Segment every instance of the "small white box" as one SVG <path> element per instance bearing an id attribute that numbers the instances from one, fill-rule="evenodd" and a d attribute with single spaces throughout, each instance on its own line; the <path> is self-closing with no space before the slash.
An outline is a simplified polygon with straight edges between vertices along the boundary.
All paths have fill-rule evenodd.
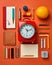
<path id="1" fill-rule="evenodd" d="M 44 58 L 48 58 L 48 51 L 41 51 L 41 57 Z"/>

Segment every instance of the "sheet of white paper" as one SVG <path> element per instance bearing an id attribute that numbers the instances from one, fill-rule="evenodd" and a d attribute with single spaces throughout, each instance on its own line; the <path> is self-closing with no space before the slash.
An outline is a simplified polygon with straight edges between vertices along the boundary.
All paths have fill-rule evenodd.
<path id="1" fill-rule="evenodd" d="M 14 22 L 13 24 L 12 13 L 12 8 L 14 8 L 14 12 L 15 10 L 15 7 L 10 7 L 6 7 L 6 28 L 15 28 L 15 15 L 14 18 Z M 14 13 L 14 14 L 15 14 L 16 13 Z"/>

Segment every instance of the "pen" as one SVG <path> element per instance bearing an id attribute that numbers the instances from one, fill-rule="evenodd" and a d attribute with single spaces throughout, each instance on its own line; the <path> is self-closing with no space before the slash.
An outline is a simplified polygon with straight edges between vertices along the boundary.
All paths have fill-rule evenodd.
<path id="1" fill-rule="evenodd" d="M 12 18 L 14 24 L 15 13 L 14 8 L 12 8 Z"/>

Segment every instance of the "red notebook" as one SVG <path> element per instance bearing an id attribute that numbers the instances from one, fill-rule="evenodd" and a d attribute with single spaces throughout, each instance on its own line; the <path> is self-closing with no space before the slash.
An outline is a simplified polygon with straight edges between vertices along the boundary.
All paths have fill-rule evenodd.
<path id="1" fill-rule="evenodd" d="M 3 25 L 4 29 L 15 29 L 16 28 L 15 23 L 16 25 L 15 20 L 15 7 L 3 7 Z"/>

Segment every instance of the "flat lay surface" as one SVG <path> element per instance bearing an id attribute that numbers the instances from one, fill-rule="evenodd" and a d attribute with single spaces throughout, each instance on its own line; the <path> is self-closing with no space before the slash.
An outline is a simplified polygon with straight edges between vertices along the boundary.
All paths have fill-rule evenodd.
<path id="1" fill-rule="evenodd" d="M 0 65 L 52 65 L 52 0 L 0 0 Z M 21 20 L 23 20 L 23 17 L 27 16 L 27 17 L 30 17 L 30 20 L 32 20 L 33 18 L 34 22 L 36 23 L 36 26 L 37 26 L 38 35 L 40 35 L 38 36 L 38 42 L 36 43 L 35 47 L 33 46 L 33 44 L 32 45 L 29 45 L 29 47 L 27 45 L 29 44 L 27 44 L 27 45 L 25 44 L 26 46 L 23 45 L 23 44 L 21 45 L 21 43 L 19 42 L 19 40 L 18 40 L 18 23 L 20 18 L 20 16 L 18 20 L 18 9 L 20 8 L 23 16 Z M 11 7 L 15 7 L 15 9 L 14 8 L 12 12 L 13 12 L 13 14 L 12 15 L 14 15 L 15 14 L 15 17 L 14 16 L 12 16 L 12 18 L 11 18 L 11 22 L 10 22 L 12 25 L 10 27 L 9 26 L 7 28 L 9 27 L 9 28 L 11 27 L 14 28 L 14 29 L 11 30 L 11 29 L 4 29 L 4 27 L 3 27 L 4 25 L 3 25 L 3 7 L 8 7 L 8 6 L 10 7 L 11 6 Z M 43 20 L 37 17 L 36 14 L 35 10 L 40 6 L 46 6 L 48 9 L 49 10 L 49 17 L 47 19 Z M 6 55 L 6 53 L 4 53 L 4 50 L 5 50 L 5 52 L 8 50 L 8 53 L 10 54 L 10 58 L 7 58 L 7 56 L 5 56 L 5 58 L 4 58 L 4 55 Z M 20 48 L 19 50 L 21 51 L 19 51 L 21 53 L 18 55 L 18 52 L 15 51 L 16 48 L 18 46 Z M 25 14 L 23 10 L 24 9 L 27 12 L 28 11 L 28 8 L 31 10 L 31 13 L 28 12 L 25 16 Z M 33 17 L 31 19 L 32 9 L 34 9 L 34 13 L 33 14 L 34 15 L 34 18 Z M 18 56 L 20 55 L 21 57 L 18 58 L 17 59 L 14 52 L 16 52 Z M 30 56 L 33 57 L 33 55 L 38 58 L 24 58 L 24 57 L 30 57 Z M 25 6 L 25 5 L 29 7 L 25 9 L 25 8 L 22 7 Z M 9 20 L 10 20 L 10 16 L 9 16 Z M 28 41 L 28 39 L 26 40 L 25 41 Z M 25 55 L 24 57 L 21 56 Z M 14 13 L 14 10 L 15 10 L 15 13 Z M 27 49 L 26 49 L 26 46 L 27 46 Z M 29 52 L 26 51 L 28 50 Z M 13 22 L 12 24 L 11 22 Z M 27 32 L 29 31 L 27 30 Z M 25 36 L 26 38 L 28 38 Z M 42 43 L 44 44 L 42 45 Z M 32 47 L 30 48 L 30 46 Z M 12 58 L 14 58 L 13 60 Z M 16 26 L 15 23 L 16 23 Z M 6 41 L 3 41 L 6 40 Z M 25 49 L 22 49 L 25 48 Z M 44 25 L 44 24 L 46 24 Z M 23 31 L 21 33 L 23 32 Z M 7 32 L 9 32 L 7 33 Z M 5 35 L 4 34 L 5 33 Z M 4 36 L 6 36 L 4 37 Z M 7 36 L 9 36 L 7 37 Z M 12 36 L 10 37 L 10 36 Z M 6 38 L 4 39 L 4 38 Z M 7 41 L 7 40 L 9 40 Z M 42 40 L 44 40 L 42 41 Z M 46 42 L 45 41 L 46 40 Z M 10 41 L 12 41 L 10 42 Z M 32 43 L 34 43 L 32 42 Z M 12 43 L 14 43 L 12 44 Z M 32 49 L 32 48 L 34 48 Z M 32 50 L 30 51 L 30 50 Z M 33 51 L 31 52 L 31 51 Z M 32 54 L 30 55 L 30 54 Z M 24 13 L 24 14 L 23 13 Z M 39 15 L 39 14 L 38 14 Z M 40 17 L 41 17 L 41 16 Z M 13 23 L 14 23 L 14 24 Z M 8 24 L 7 24 L 8 25 Z M 10 24 L 9 24 L 10 25 Z M 33 29 L 32 29 L 33 30 Z M 33 33 L 32 33 L 33 34 Z M 8 38 L 8 39 L 7 38 Z M 22 39 L 22 38 L 21 38 Z M 24 40 L 23 40 L 24 41 Z M 41 44 L 40 44 L 41 43 Z M 21 47 L 21 48 L 20 47 Z M 18 48 L 17 48 L 18 49 Z M 26 54 L 26 55 L 25 55 Z M 8 57 L 9 57 L 9 56 Z M 22 57 L 22 58 L 21 57 Z M 7 59 L 6 59 L 7 58 Z"/>

